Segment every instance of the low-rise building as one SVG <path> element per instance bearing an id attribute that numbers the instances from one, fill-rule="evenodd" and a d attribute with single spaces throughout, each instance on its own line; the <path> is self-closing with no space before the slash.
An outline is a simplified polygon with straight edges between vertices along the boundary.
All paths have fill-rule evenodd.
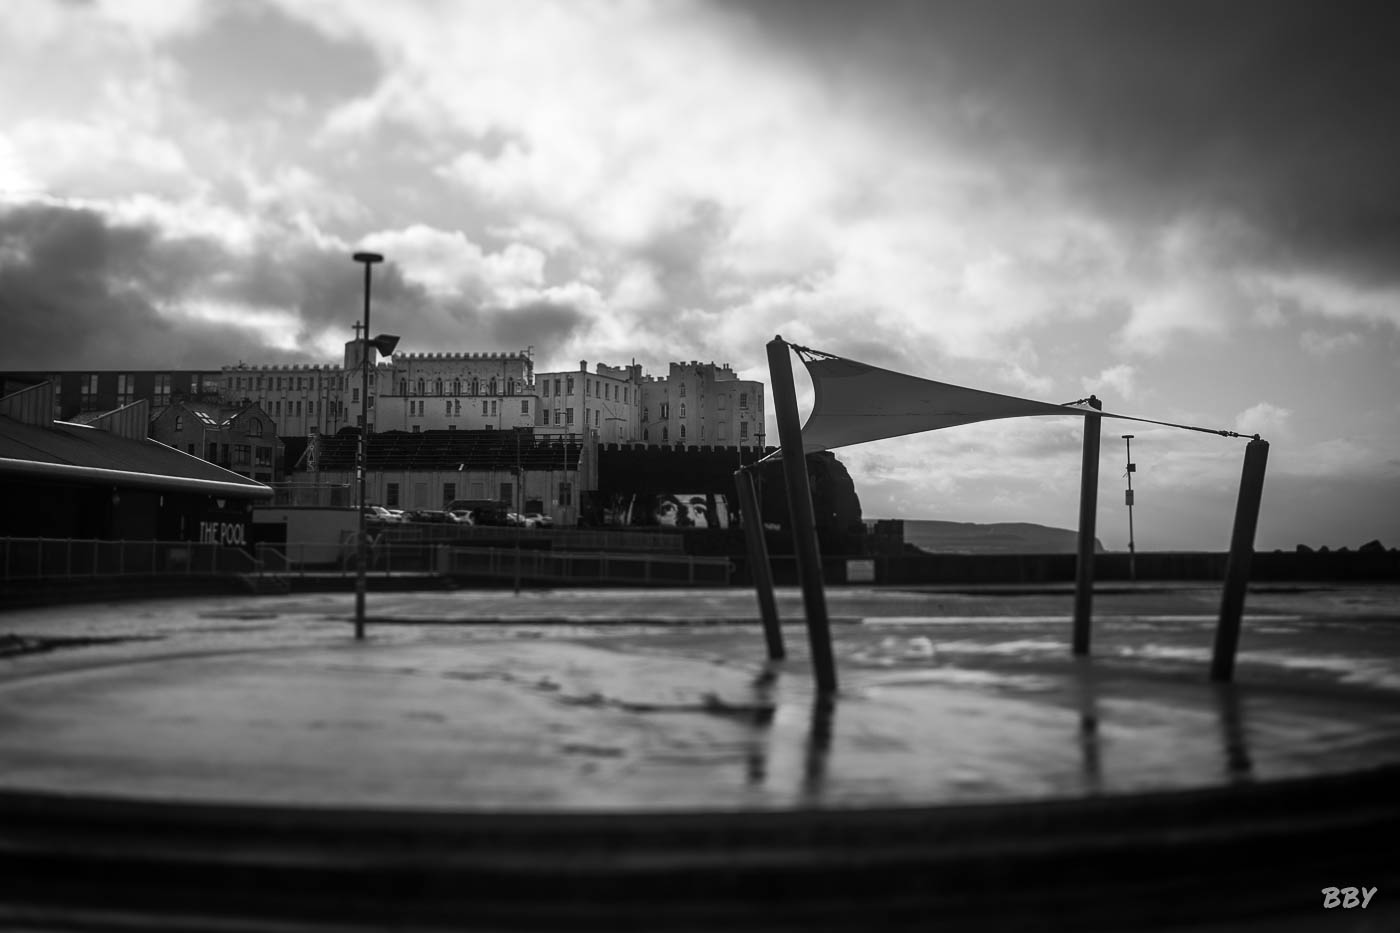
<path id="1" fill-rule="evenodd" d="M 0 515 L 0 536 L 18 538 L 98 539 L 112 541 L 186 541 L 243 547 L 250 543 L 248 526 L 253 502 L 272 499 L 270 487 L 147 437 L 149 403 L 141 399 L 82 425 L 52 419 L 52 384 L 46 381 L 0 398 L 0 486 L 5 492 Z M 60 566 L 69 574 L 84 566 L 97 574 L 93 549 L 66 549 Z M 128 571 L 154 567 L 155 552 L 136 550 Z"/>
<path id="2" fill-rule="evenodd" d="M 278 423 L 259 405 L 247 400 L 238 406 L 197 402 L 177 402 L 168 406 L 150 421 L 150 436 L 160 442 L 256 481 L 268 483 L 281 481 L 282 443 L 278 436 Z"/>

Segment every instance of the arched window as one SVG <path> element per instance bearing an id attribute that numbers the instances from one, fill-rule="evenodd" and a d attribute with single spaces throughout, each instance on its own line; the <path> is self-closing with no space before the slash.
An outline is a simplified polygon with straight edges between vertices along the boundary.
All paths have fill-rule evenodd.
<path id="1" fill-rule="evenodd" d="M 408 393 L 408 384 L 406 379 L 400 379 L 399 384 L 399 392 L 401 396 L 406 396 Z"/>
<path id="2" fill-rule="evenodd" d="M 262 436 L 263 432 L 262 422 L 258 418 L 253 418 L 249 420 L 248 429 L 248 435 L 258 437 Z"/>
<path id="3" fill-rule="evenodd" d="M 419 396 L 426 394 L 425 389 L 425 381 L 423 378 L 418 378 L 417 393 Z"/>
<path id="4" fill-rule="evenodd" d="M 489 388 L 488 395 L 497 395 L 497 381 L 495 377 L 492 377 L 489 382 Z"/>
<path id="5" fill-rule="evenodd" d="M 183 431 L 183 416 L 178 414 L 177 414 L 175 418 L 174 430 L 178 432 Z"/>
<path id="6" fill-rule="evenodd" d="M 480 394 L 480 383 L 479 378 L 473 377 L 471 381 L 470 394 L 476 396 Z"/>
<path id="7" fill-rule="evenodd" d="M 662 439 L 663 443 L 669 442 L 669 430 L 667 426 L 663 426 L 662 435 Z"/>
<path id="8" fill-rule="evenodd" d="M 438 378 L 435 383 L 435 393 L 438 397 L 443 395 L 443 382 L 441 378 Z"/>
<path id="9" fill-rule="evenodd" d="M 649 409 L 645 406 L 642 411 L 642 422 L 649 422 Z"/>
<path id="10" fill-rule="evenodd" d="M 515 395 L 515 380 L 511 378 L 506 381 L 506 395 Z"/>
<path id="11" fill-rule="evenodd" d="M 682 424 L 679 430 L 679 434 L 680 440 L 685 441 L 687 433 L 686 430 L 686 425 Z"/>
<path id="12" fill-rule="evenodd" d="M 681 419 L 686 419 L 686 405 L 683 401 L 680 405 L 679 415 Z"/>
<path id="13" fill-rule="evenodd" d="M 452 385 L 452 394 L 455 396 L 461 396 L 461 379 L 454 379 Z"/>

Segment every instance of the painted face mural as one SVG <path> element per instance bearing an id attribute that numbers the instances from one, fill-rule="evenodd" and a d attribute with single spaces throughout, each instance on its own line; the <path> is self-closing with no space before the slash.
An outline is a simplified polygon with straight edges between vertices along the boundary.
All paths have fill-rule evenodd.
<path id="1" fill-rule="evenodd" d="M 604 524 L 615 525 L 650 526 L 685 528 L 728 528 L 727 504 L 724 496 L 699 493 L 664 493 L 653 495 L 616 495 L 603 505 L 601 515 Z"/>

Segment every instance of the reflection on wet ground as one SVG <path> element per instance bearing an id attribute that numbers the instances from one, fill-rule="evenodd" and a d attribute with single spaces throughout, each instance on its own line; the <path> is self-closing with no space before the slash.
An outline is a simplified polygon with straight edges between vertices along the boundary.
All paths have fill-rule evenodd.
<path id="1" fill-rule="evenodd" d="M 826 701 L 814 696 L 801 626 L 788 623 L 789 660 L 768 663 L 750 594 L 735 591 L 416 594 L 371 595 L 371 639 L 358 644 L 348 637 L 349 597 L 246 598 L 40 610 L 0 615 L 0 635 L 8 644 L 67 648 L 0 659 L 0 753 L 15 761 L 0 785 L 193 797 L 465 807 L 785 807 L 983 802 L 1220 785 L 1357 769 L 1400 760 L 1400 637 L 1395 590 L 1381 587 L 1264 594 L 1252 598 L 1234 685 L 1207 684 L 1213 589 L 1187 586 L 1101 595 L 1090 660 L 1069 657 L 1068 599 L 1059 593 L 831 591 L 841 692 Z M 796 593 L 780 593 L 780 613 L 796 619 Z"/>

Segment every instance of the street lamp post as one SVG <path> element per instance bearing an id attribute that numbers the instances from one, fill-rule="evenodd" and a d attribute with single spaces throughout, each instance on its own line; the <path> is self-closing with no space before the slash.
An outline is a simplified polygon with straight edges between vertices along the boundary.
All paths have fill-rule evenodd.
<path id="1" fill-rule="evenodd" d="M 1132 475 L 1136 469 L 1131 457 L 1131 447 L 1130 443 L 1135 435 L 1122 435 L 1126 448 L 1126 467 L 1127 487 L 1125 494 L 1125 502 L 1128 511 L 1129 529 L 1129 559 L 1130 579 L 1136 581 L 1135 558 L 1135 547 L 1133 521 L 1134 493 L 1132 487 Z"/>
<path id="2" fill-rule="evenodd" d="M 365 604 L 367 564 L 366 495 L 366 479 L 369 429 L 368 415 L 369 401 L 369 354 L 371 346 L 383 355 L 391 355 L 398 342 L 398 336 L 380 335 L 371 340 L 369 336 L 371 279 L 371 267 L 385 259 L 381 254 L 369 252 L 355 252 L 352 259 L 364 265 L 364 300 L 361 353 L 361 419 L 357 463 L 358 505 L 357 568 L 355 621 L 355 636 L 357 640 L 363 640 L 365 629 Z"/>

